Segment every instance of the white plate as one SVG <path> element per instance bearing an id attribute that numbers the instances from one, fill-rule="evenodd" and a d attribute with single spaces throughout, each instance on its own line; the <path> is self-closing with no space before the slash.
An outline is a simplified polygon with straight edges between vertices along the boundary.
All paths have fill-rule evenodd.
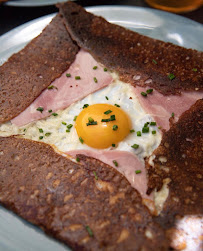
<path id="1" fill-rule="evenodd" d="M 87 9 L 97 15 L 101 15 L 111 22 L 121 25 L 133 30 L 149 36 L 174 43 L 185 47 L 199 50 L 203 50 L 203 26 L 200 24 L 185 18 L 169 13 L 151 9 L 134 7 L 112 6 L 102 6 L 98 7 L 91 7 Z M 69 250 L 68 248 L 54 240 L 47 237 L 37 228 L 24 221 L 15 215 L 0 207 L 0 251 L 43 251 L 47 250 L 52 251 L 62 251 Z M 55 14 L 52 14 L 32 21 L 21 26 L 11 31 L 0 37 L 0 64 L 7 60 L 9 56 L 23 48 L 31 39 L 38 35 L 41 31 L 51 20 Z"/>
<path id="2" fill-rule="evenodd" d="M 57 3 L 61 2 L 65 2 L 68 0 L 13 0 L 6 2 L 6 5 L 10 6 L 23 7 L 33 7 L 42 6 L 55 5 Z"/>

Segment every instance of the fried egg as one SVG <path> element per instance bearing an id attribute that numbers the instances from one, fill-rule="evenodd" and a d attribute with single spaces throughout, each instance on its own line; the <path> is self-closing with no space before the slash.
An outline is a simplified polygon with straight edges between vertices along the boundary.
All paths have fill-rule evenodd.
<path id="1" fill-rule="evenodd" d="M 9 122 L 5 123 L 0 126 L 0 136 L 20 135 L 25 138 L 43 142 L 55 146 L 59 151 L 64 152 L 83 149 L 88 150 L 94 149 L 116 150 L 127 151 L 137 155 L 140 160 L 144 161 L 145 157 L 149 156 L 160 143 L 161 139 L 161 134 L 151 115 L 146 113 L 142 108 L 139 103 L 132 86 L 119 80 L 116 74 L 112 73 L 114 81 L 110 85 L 96 92 L 89 95 L 83 99 L 73 104 L 66 109 L 53 114 L 49 117 L 31 123 L 22 127 L 17 127 Z"/>

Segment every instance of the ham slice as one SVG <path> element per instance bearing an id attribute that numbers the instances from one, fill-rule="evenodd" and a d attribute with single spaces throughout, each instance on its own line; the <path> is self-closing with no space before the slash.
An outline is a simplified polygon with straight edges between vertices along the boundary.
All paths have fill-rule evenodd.
<path id="1" fill-rule="evenodd" d="M 81 99 L 89 94 L 94 92 L 108 85 L 112 82 L 112 78 L 110 74 L 103 69 L 94 59 L 89 53 L 83 50 L 80 50 L 76 57 L 74 62 L 67 71 L 64 72 L 61 77 L 55 80 L 50 86 L 53 86 L 53 89 L 48 89 L 44 90 L 38 98 L 25 110 L 18 116 L 11 120 L 12 123 L 18 126 L 22 126 L 34 121 L 44 118 L 50 115 L 49 109 L 53 112 L 67 108 L 68 106 Z M 43 107 L 43 112 L 35 110 L 39 107 Z M 71 74 L 71 78 L 66 76 L 66 73 Z M 80 76 L 80 79 L 75 79 L 76 76 Z M 97 65 L 97 70 L 92 68 Z M 96 83 L 94 78 L 96 78 Z"/>
<path id="2" fill-rule="evenodd" d="M 142 198 L 151 199 L 152 195 L 148 196 L 146 193 L 147 189 L 147 176 L 144 164 L 144 160 L 142 163 L 137 157 L 137 156 L 129 152 L 125 151 L 112 150 L 108 151 L 104 150 L 99 150 L 95 151 L 91 150 L 72 150 L 74 151 L 69 151 L 65 153 L 74 157 L 78 154 L 82 154 L 91 157 L 95 158 L 117 169 L 117 171 L 118 171 L 125 176 L 132 186 L 134 188 L 139 191 L 140 195 L 141 193 Z M 117 168 L 113 163 L 114 160 L 116 160 L 118 164 Z M 136 174 L 135 171 L 140 169 L 141 173 Z"/>
<path id="3" fill-rule="evenodd" d="M 182 113 L 189 109 L 197 100 L 203 98 L 203 92 L 191 91 L 189 92 L 183 91 L 180 96 L 174 95 L 165 96 L 157 91 L 155 89 L 150 95 L 149 93 L 147 97 L 142 96 L 140 92 L 146 92 L 147 89 L 151 89 L 149 88 L 151 87 L 145 88 L 137 86 L 136 85 L 135 92 L 140 103 L 144 110 L 152 116 L 157 123 L 162 129 L 169 130 L 170 126 L 169 120 L 171 117 L 172 113 L 174 113 L 174 122 L 177 122 Z"/>

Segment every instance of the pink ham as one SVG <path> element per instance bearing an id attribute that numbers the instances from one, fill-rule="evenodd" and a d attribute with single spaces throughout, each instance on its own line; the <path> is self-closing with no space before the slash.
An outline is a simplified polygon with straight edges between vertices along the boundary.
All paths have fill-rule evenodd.
<path id="1" fill-rule="evenodd" d="M 110 150 L 109 151 L 103 150 L 96 150 L 98 151 L 90 150 L 72 150 L 74 151 L 69 151 L 65 153 L 74 157 L 78 154 L 82 154 L 91 157 L 95 158 L 115 168 L 121 173 L 125 176 L 132 186 L 133 187 L 138 190 L 143 198 L 148 198 L 146 199 L 153 198 L 151 194 L 150 197 L 146 194 L 147 186 L 147 176 L 145 168 L 144 163 L 139 160 L 136 155 L 126 151 Z M 118 164 L 117 168 L 112 161 L 116 160 Z M 141 173 L 137 174 L 134 172 L 137 170 L 141 170 Z"/>
<path id="2" fill-rule="evenodd" d="M 174 122 L 178 121 L 179 118 L 182 113 L 190 108 L 197 100 L 202 98 L 203 96 L 203 92 L 199 92 L 195 91 L 191 92 L 184 92 L 179 96 L 175 95 L 165 96 L 155 90 L 150 95 L 149 93 L 147 97 L 142 96 L 140 92 L 146 92 L 146 90 L 151 88 L 145 88 L 137 86 L 136 85 L 135 92 L 141 105 L 145 111 L 146 112 L 150 114 L 161 128 L 164 129 L 168 130 L 170 127 L 169 120 L 173 112 L 174 114 Z"/>
<path id="3" fill-rule="evenodd" d="M 67 108 L 68 106 L 94 92 L 108 85 L 112 82 L 112 77 L 108 72 L 104 72 L 104 70 L 94 59 L 89 53 L 83 50 L 80 50 L 76 57 L 75 61 L 67 71 L 63 73 L 61 77 L 55 80 L 50 86 L 52 85 L 56 88 L 52 89 L 48 89 L 44 90 L 40 96 L 24 111 L 18 116 L 11 120 L 12 123 L 18 126 L 22 126 L 27 124 L 33 121 L 41 119 L 46 117 L 50 115 L 49 110 L 52 110 L 52 112 Z M 42 107 L 44 109 L 42 113 L 36 110 L 38 107 Z M 76 80 L 74 76 L 80 76 L 81 80 Z M 66 76 L 67 73 L 71 74 L 71 78 Z M 97 70 L 92 68 L 97 65 Z M 94 78 L 98 79 L 96 84 Z"/>

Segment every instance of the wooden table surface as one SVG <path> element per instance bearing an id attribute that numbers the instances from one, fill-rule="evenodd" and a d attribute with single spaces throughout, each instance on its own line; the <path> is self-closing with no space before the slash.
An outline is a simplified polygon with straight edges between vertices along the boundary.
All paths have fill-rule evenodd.
<path id="1" fill-rule="evenodd" d="M 1 35 L 14 28 L 20 25 L 29 21 L 45 15 L 57 12 L 57 8 L 54 6 L 32 7 L 14 7 L 6 6 L 5 4 L 1 4 L 0 7 L 0 35 Z M 115 1 L 111 0 L 83 0 L 81 1 L 77 1 L 79 4 L 85 7 L 87 6 L 112 5 L 119 5 L 138 6 L 152 8 L 143 0 L 122 0 L 124 1 L 119 0 Z M 186 17 L 195 21 L 203 24 L 203 7 L 191 12 L 182 14 L 180 15 Z"/>

